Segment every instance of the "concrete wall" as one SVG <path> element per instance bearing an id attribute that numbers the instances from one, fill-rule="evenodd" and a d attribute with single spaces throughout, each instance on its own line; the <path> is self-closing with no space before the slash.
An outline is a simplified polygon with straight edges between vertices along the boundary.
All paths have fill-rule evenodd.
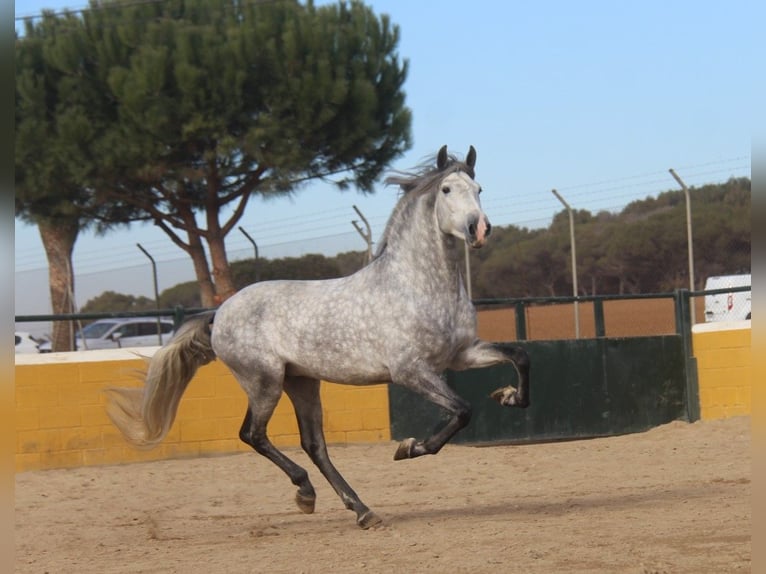
<path id="1" fill-rule="evenodd" d="M 72 467 L 197 456 L 251 450 L 237 437 L 247 406 L 245 394 L 223 364 L 216 361 L 200 369 L 191 382 L 182 400 L 175 423 L 166 439 L 152 451 L 138 451 L 126 443 L 106 415 L 103 388 L 111 386 L 139 386 L 144 361 L 128 350 L 17 355 L 15 373 L 16 431 L 15 467 L 17 471 Z M 331 443 L 390 441 L 390 429 L 387 385 L 355 387 L 323 383 L 321 391 L 326 439 Z M 283 396 L 269 424 L 269 436 L 277 446 L 299 446 L 298 429 L 291 403 Z M 142 354 L 151 355 L 155 349 L 139 349 Z"/>
<path id="2" fill-rule="evenodd" d="M 698 324 L 693 327 L 692 338 L 693 353 L 697 360 L 700 408 L 700 415 L 703 420 L 718 419 L 734 416 L 751 414 L 752 374 L 751 321 L 726 322 Z"/>

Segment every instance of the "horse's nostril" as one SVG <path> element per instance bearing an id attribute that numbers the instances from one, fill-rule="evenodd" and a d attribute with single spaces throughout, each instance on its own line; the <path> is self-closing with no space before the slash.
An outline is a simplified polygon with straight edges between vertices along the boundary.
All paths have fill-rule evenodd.
<path id="1" fill-rule="evenodd" d="M 470 223 L 468 227 L 469 235 L 473 237 L 474 236 L 476 235 L 476 226 L 474 223 Z"/>
<path id="2" fill-rule="evenodd" d="M 486 220 L 486 229 L 485 236 L 489 236 L 491 232 L 492 227 L 488 220 Z"/>

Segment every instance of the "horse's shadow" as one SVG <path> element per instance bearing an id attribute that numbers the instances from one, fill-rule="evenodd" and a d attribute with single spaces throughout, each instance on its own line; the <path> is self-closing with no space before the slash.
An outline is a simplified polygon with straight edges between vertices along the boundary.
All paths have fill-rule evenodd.
<path id="1" fill-rule="evenodd" d="M 717 495 L 718 490 L 726 488 L 725 484 L 711 483 L 695 483 L 673 487 L 659 486 L 633 487 L 627 486 L 610 492 L 566 493 L 553 500 L 548 496 L 536 499 L 531 496 L 527 499 L 514 499 L 508 502 L 481 503 L 457 506 L 453 505 L 427 508 L 404 505 L 395 507 L 383 505 L 377 507 L 383 517 L 384 524 L 392 526 L 414 522 L 423 522 L 464 519 L 468 515 L 490 519 L 501 519 L 505 517 L 516 520 L 522 517 L 561 516 L 587 510 L 621 510 L 640 507 L 662 506 L 673 500 L 689 500 Z"/>
<path id="2" fill-rule="evenodd" d="M 746 486 L 747 480 L 684 484 L 672 487 L 660 485 L 618 487 L 609 492 L 566 492 L 553 496 L 544 493 L 506 501 L 479 501 L 475 503 L 450 503 L 441 499 L 438 506 L 425 507 L 408 504 L 377 504 L 376 508 L 382 519 L 382 523 L 368 532 L 412 525 L 482 520 L 494 522 L 536 520 L 597 511 L 609 512 L 630 509 L 666 509 L 675 501 L 691 501 L 705 497 L 716 497 L 723 494 L 734 485 Z M 294 510 L 263 514 L 254 519 L 252 513 L 209 516 L 191 516 L 183 520 L 155 517 L 142 525 L 147 531 L 148 539 L 191 542 L 198 538 L 209 543 L 212 538 L 230 539 L 233 531 L 250 538 L 265 539 L 274 536 L 313 532 L 320 536 L 322 531 L 357 530 L 348 520 L 344 508 L 327 508 L 310 517 Z"/>

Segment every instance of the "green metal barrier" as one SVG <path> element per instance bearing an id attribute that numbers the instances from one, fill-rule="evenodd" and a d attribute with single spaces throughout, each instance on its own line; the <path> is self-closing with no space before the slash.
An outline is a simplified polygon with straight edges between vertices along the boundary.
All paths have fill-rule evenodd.
<path id="1" fill-rule="evenodd" d="M 637 338 L 534 341 L 522 343 L 531 358 L 531 406 L 525 410 L 501 407 L 488 396 L 497 387 L 516 383 L 516 373 L 511 365 L 502 365 L 462 372 L 449 372 L 445 375 L 450 386 L 473 406 L 472 421 L 451 442 L 476 443 L 562 439 L 612 435 L 640 431 L 678 419 L 688 420 L 686 404 L 686 369 L 682 336 L 669 335 Z M 446 420 L 442 411 L 417 395 L 396 385 L 390 385 L 389 397 L 392 438 L 399 440 L 410 437 L 424 438 Z"/>
<path id="2" fill-rule="evenodd" d="M 679 418 L 694 421 L 700 417 L 696 361 L 693 356 L 690 313 L 691 298 L 717 292 L 691 292 L 682 288 L 673 293 L 475 300 L 482 307 L 514 306 L 516 337 L 530 354 L 532 367 L 531 391 L 532 406 L 525 411 L 501 408 L 487 397 L 492 390 L 513 383 L 517 375 L 511 366 L 499 366 L 488 369 L 446 374 L 448 382 L 474 406 L 474 416 L 470 426 L 459 433 L 456 442 L 475 442 L 548 439 L 596 436 L 639 431 Z M 609 338 L 603 308 L 604 301 L 672 297 L 675 303 L 676 335 L 627 338 Z M 528 305 L 593 302 L 595 339 L 544 341 L 527 341 L 526 309 Z M 419 397 L 391 384 L 390 394 L 392 438 L 426 437 L 443 416 L 439 410 Z M 16 322 L 144 315 L 173 316 L 176 329 L 188 315 L 207 310 L 178 308 L 136 313 L 96 313 L 62 316 L 16 316 Z M 748 287 L 717 291 L 743 291 Z"/>

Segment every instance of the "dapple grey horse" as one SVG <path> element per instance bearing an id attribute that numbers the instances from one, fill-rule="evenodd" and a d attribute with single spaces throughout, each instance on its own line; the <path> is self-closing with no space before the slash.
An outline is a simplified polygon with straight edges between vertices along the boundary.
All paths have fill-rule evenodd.
<path id="1" fill-rule="evenodd" d="M 165 437 L 173 422 L 184 390 L 198 368 L 218 357 L 230 369 L 248 396 L 248 408 L 239 437 L 282 469 L 297 487 L 296 504 L 306 514 L 314 511 L 316 494 L 307 472 L 277 449 L 267 437 L 267 424 L 283 391 L 293 401 L 303 448 L 349 509 L 355 511 L 357 524 L 366 529 L 381 522 L 343 478 L 329 458 L 324 437 L 319 380 L 358 385 L 392 382 L 416 392 L 450 413 L 448 424 L 424 440 L 408 439 L 401 442 L 394 456 L 396 460 L 437 453 L 470 419 L 471 406 L 452 391 L 441 376 L 445 369 L 462 370 L 512 362 L 519 375 L 518 389 L 510 386 L 497 389 L 490 395 L 502 405 L 524 407 L 529 405 L 529 358 L 522 348 L 508 344 L 484 342 L 477 338 L 475 310 L 466 292 L 462 275 L 465 242 L 475 249 L 483 246 L 492 229 L 480 205 L 481 188 L 474 178 L 476 153 L 472 145 L 463 162 L 447 152 L 446 145 L 437 154 L 436 165 L 389 177 L 387 182 L 401 186 L 402 193 L 387 224 L 373 260 L 357 272 L 344 278 L 314 281 L 267 281 L 248 286 L 226 301 L 216 311 L 197 315 L 182 325 L 173 339 L 150 359 L 143 388 L 109 389 L 108 414 L 127 440 L 139 448 L 152 448 Z"/>

